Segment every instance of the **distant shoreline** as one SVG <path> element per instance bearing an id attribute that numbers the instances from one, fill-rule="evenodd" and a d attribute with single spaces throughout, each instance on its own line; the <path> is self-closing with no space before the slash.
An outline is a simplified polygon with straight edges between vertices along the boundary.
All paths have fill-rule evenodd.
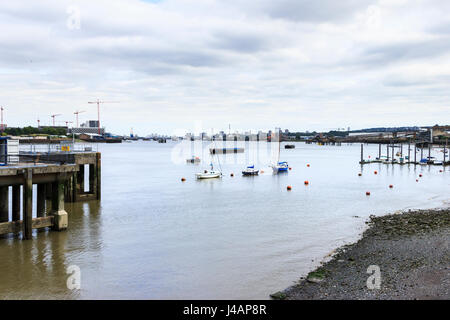
<path id="1" fill-rule="evenodd" d="M 298 299 L 302 300 L 351 299 L 450 299 L 450 209 L 433 209 L 431 210 L 418 210 L 378 217 L 372 216 L 367 223 L 369 227 L 358 242 L 339 248 L 333 258 L 304 277 L 297 284 L 283 291 L 270 295 L 274 299 Z M 379 267 L 381 278 L 380 289 L 368 289 L 367 280 L 372 274 L 367 272 L 369 267 L 374 265 Z"/>

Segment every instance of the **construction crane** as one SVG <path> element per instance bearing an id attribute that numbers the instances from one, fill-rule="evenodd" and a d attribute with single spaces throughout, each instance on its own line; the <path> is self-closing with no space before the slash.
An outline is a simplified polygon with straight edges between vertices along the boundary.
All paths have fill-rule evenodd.
<path id="1" fill-rule="evenodd" d="M 4 106 L 0 107 L 1 111 L 1 131 L 3 134 L 4 130 L 3 115 L 4 108 L 2 107 Z"/>
<path id="2" fill-rule="evenodd" d="M 51 115 L 51 116 L 53 120 L 53 127 L 55 127 L 55 117 L 62 115 L 60 114 L 55 114 Z"/>
<path id="3" fill-rule="evenodd" d="M 71 121 L 64 121 L 66 125 L 67 129 L 68 127 L 69 122 L 70 123 L 74 123 Z"/>
<path id="4" fill-rule="evenodd" d="M 80 113 L 83 113 L 87 111 L 78 111 L 78 110 L 75 112 L 74 113 L 76 116 L 76 126 L 78 129 L 79 125 L 79 119 L 78 117 Z"/>
<path id="5" fill-rule="evenodd" d="M 107 103 L 119 103 L 121 102 L 116 102 L 100 101 L 98 98 L 97 101 L 93 102 L 88 102 L 88 104 L 97 104 L 98 118 L 98 132 L 99 136 L 101 134 L 100 131 L 101 126 L 100 125 L 100 104 Z"/>

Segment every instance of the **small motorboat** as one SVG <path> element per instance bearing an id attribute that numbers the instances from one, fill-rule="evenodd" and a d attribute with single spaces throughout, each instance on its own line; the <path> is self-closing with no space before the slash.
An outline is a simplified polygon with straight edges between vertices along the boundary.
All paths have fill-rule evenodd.
<path id="1" fill-rule="evenodd" d="M 257 175 L 259 174 L 259 170 L 254 168 L 254 165 L 250 166 L 248 166 L 244 171 L 243 169 L 242 174 L 245 176 L 252 176 Z"/>
<path id="2" fill-rule="evenodd" d="M 287 162 L 283 161 L 285 162 L 278 162 L 277 164 L 273 165 L 272 166 L 273 171 L 274 173 L 283 172 L 287 172 L 289 167 Z"/>
<path id="3" fill-rule="evenodd" d="M 199 157 L 192 156 L 191 158 L 187 159 L 186 160 L 187 163 L 200 163 L 201 161 Z"/>
<path id="4" fill-rule="evenodd" d="M 285 147 L 285 149 L 294 149 L 295 147 L 295 145 L 291 144 L 286 144 Z"/>
<path id="5" fill-rule="evenodd" d="M 427 159 L 423 158 L 425 159 L 421 159 L 419 163 L 421 165 L 427 165 L 428 163 L 428 159 Z"/>

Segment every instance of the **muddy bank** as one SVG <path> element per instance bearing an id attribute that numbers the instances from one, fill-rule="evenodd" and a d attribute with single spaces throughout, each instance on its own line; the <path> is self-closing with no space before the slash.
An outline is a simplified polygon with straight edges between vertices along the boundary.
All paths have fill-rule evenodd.
<path id="1" fill-rule="evenodd" d="M 283 291 L 272 295 L 273 299 L 450 299 L 450 254 L 449 250 L 450 234 L 450 210 L 421 210 L 379 217 L 372 216 L 368 223 L 369 227 L 358 242 L 338 249 L 332 260 L 324 264 L 303 278 L 295 285 Z M 381 283 L 378 289 L 368 289 L 367 280 L 374 272 L 368 273 L 368 269 L 371 265 L 379 266 Z"/>

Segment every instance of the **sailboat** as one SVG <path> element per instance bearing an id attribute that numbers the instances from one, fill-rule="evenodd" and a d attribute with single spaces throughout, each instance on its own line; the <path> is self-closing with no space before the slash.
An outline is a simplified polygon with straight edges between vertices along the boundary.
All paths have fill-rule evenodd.
<path id="1" fill-rule="evenodd" d="M 254 165 L 250 166 L 246 166 L 248 167 L 244 170 L 242 172 L 243 175 L 246 176 L 258 175 L 259 174 L 259 170 L 254 168 Z"/>
<path id="2" fill-rule="evenodd" d="M 200 173 L 196 173 L 196 178 L 199 179 L 203 179 L 220 178 L 222 175 L 221 169 L 220 171 L 214 170 L 213 162 L 212 164 L 213 155 L 211 153 L 211 161 L 210 165 L 211 169 L 209 170 L 204 170 L 204 171 Z M 220 167 L 220 162 L 218 158 L 219 169 Z M 214 141 L 214 147 L 215 145 L 215 139 Z"/>
<path id="3" fill-rule="evenodd" d="M 279 140 L 278 143 L 279 147 L 277 160 L 276 164 L 272 164 L 271 166 L 274 174 L 278 174 L 280 172 L 287 172 L 289 167 L 288 164 L 288 162 L 284 161 L 280 162 L 280 154 L 281 150 L 280 148 L 281 142 L 281 138 L 279 130 L 278 132 L 278 136 Z"/>
<path id="4" fill-rule="evenodd" d="M 212 163 L 210 163 L 211 169 L 209 170 L 204 170 L 204 172 L 200 173 L 196 173 L 197 180 L 198 179 L 203 179 L 220 178 L 222 175 L 223 174 L 219 171 L 215 171 Z"/>

